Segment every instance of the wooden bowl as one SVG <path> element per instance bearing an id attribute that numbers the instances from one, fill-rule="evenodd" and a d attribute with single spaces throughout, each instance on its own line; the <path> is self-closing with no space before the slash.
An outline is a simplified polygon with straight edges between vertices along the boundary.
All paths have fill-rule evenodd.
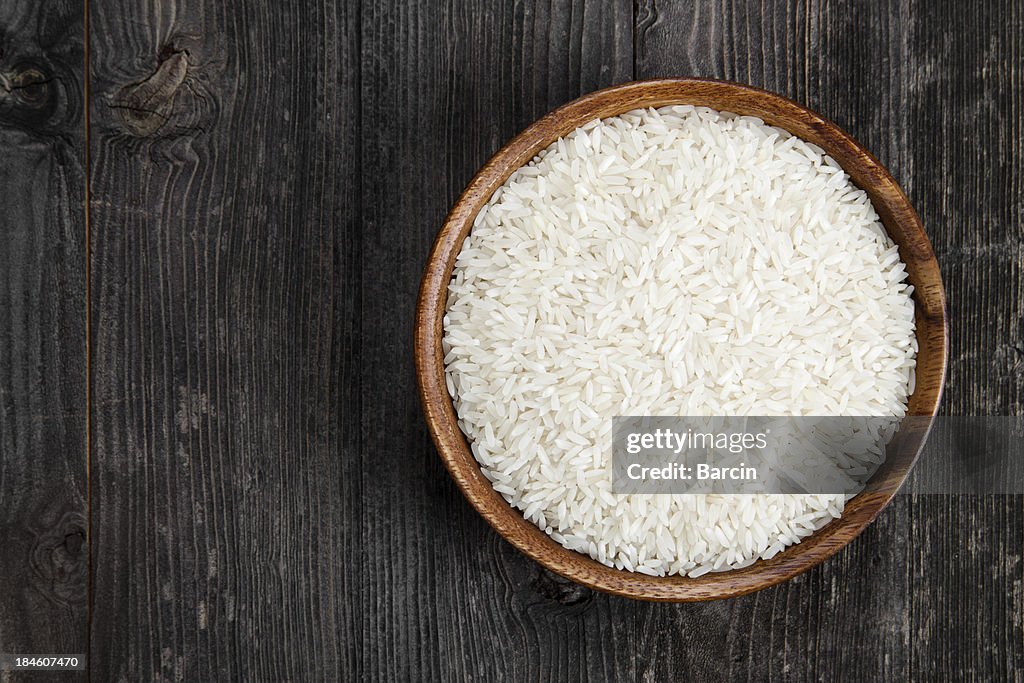
<path id="1" fill-rule="evenodd" d="M 484 477 L 458 425 L 452 402 L 447 392 L 442 354 L 443 323 L 449 283 L 456 257 L 480 209 L 509 175 L 558 138 L 591 121 L 640 108 L 680 104 L 698 105 L 760 118 L 826 150 L 870 197 L 891 238 L 897 243 L 915 293 L 918 352 L 915 390 L 909 400 L 909 415 L 931 416 L 936 413 L 944 381 L 947 356 L 947 327 L 945 298 L 939 267 L 918 215 L 890 173 L 854 139 L 825 118 L 781 96 L 745 85 L 701 79 L 669 79 L 627 83 L 592 93 L 559 108 L 527 128 L 504 147 L 477 173 L 449 213 L 429 256 L 419 294 L 415 332 L 415 360 L 421 400 L 432 438 L 449 472 L 472 505 L 505 539 L 549 570 L 592 588 L 632 598 L 662 601 L 696 601 L 738 596 L 776 584 L 821 563 L 857 536 L 891 500 L 916 457 L 928 430 L 918 430 L 903 440 L 909 444 L 880 480 L 847 503 L 843 516 L 773 558 L 742 569 L 693 577 L 652 577 L 605 566 L 587 556 L 561 546 L 509 505 Z"/>

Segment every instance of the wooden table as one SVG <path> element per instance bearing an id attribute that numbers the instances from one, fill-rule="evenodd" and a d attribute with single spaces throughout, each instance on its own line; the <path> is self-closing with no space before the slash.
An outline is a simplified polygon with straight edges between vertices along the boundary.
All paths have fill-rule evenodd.
<path id="1" fill-rule="evenodd" d="M 796 680 L 1006 679 L 1024 671 L 1024 501 L 1019 497 L 901 496 L 862 537 L 826 564 L 781 586 L 736 600 L 692 605 L 643 604 L 595 593 L 550 576 L 508 546 L 469 508 L 444 471 L 426 434 L 414 388 L 411 346 L 413 303 L 423 262 L 444 214 L 475 170 L 514 133 L 555 106 L 598 87 L 637 78 L 688 74 L 733 79 L 781 92 L 833 118 L 887 163 L 922 215 L 943 268 L 952 316 L 952 352 L 944 413 L 1021 414 L 1024 371 L 1022 214 L 1024 210 L 1024 3 L 890 2 L 441 1 L 4 0 L 0 13 L 0 652 L 89 653 L 91 680 Z"/>

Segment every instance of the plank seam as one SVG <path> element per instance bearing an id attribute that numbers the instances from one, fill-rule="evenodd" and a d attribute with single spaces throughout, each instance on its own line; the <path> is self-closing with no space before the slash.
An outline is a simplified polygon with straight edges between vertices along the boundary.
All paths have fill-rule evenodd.
<path id="1" fill-rule="evenodd" d="M 89 0 L 83 0 L 83 30 L 84 34 L 83 57 L 83 93 L 84 155 L 85 169 L 84 180 L 85 302 L 85 409 L 86 527 L 87 576 L 86 587 L 86 643 L 85 662 L 87 683 L 91 683 L 92 621 L 93 600 L 92 503 L 92 357 L 91 332 L 91 271 L 92 261 L 91 218 L 91 150 L 90 127 L 90 9 Z"/>

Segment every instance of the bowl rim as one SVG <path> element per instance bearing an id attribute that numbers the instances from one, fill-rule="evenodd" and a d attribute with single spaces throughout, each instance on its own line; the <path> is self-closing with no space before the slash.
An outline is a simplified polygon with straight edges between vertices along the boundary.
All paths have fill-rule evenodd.
<path id="1" fill-rule="evenodd" d="M 944 387 L 948 354 L 948 315 L 939 266 L 918 214 L 888 170 L 854 138 L 825 117 L 781 95 L 744 84 L 705 78 L 667 78 L 627 82 L 593 92 L 562 105 L 530 125 L 496 152 L 473 177 L 448 214 L 434 242 L 425 267 L 417 300 L 414 335 L 414 360 L 419 394 L 430 435 L 449 473 L 472 506 L 505 540 L 550 571 L 596 590 L 641 600 L 687 602 L 740 596 L 775 585 L 820 564 L 858 536 L 890 502 L 909 472 L 927 436 L 927 430 L 918 435 L 904 463 L 879 486 L 862 492 L 847 502 L 843 515 L 768 560 L 760 560 L 743 569 L 709 573 L 697 578 L 678 576 L 654 577 L 605 566 L 587 555 L 559 545 L 496 492 L 483 475 L 458 424 L 453 402 L 448 394 L 442 352 L 443 323 L 454 262 L 479 210 L 508 176 L 555 140 L 589 121 L 637 109 L 685 103 L 754 116 L 824 148 L 869 195 L 891 238 L 896 242 L 914 289 L 916 334 L 919 343 L 917 384 L 908 404 L 908 415 L 936 416 Z M 733 106 L 718 107 L 706 103 L 727 102 Z M 924 355 L 927 373 L 920 372 Z"/>

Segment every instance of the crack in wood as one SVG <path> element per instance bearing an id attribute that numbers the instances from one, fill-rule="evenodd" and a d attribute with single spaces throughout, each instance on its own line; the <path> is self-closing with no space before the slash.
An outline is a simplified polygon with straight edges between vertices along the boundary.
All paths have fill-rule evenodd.
<path id="1" fill-rule="evenodd" d="M 160 53 L 164 57 L 153 74 L 141 81 L 125 86 L 108 106 L 121 112 L 121 121 L 131 134 L 142 137 L 153 135 L 171 118 L 176 95 L 186 78 L 188 71 L 188 51 L 172 51 Z"/>

